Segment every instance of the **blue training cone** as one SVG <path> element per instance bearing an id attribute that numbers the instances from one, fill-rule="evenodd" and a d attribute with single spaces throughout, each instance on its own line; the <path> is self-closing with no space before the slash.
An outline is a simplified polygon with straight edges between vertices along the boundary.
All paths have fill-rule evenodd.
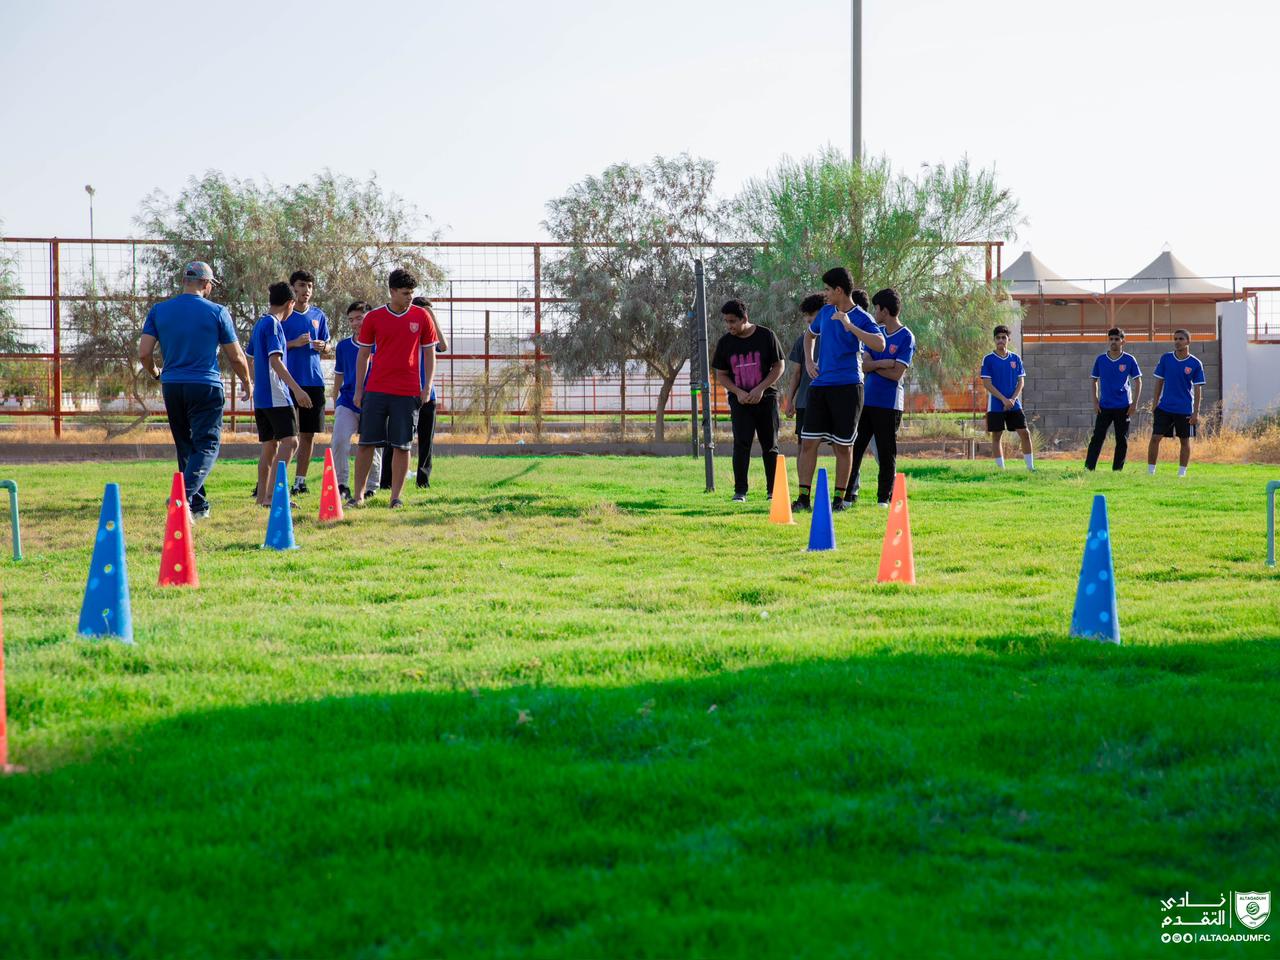
<path id="1" fill-rule="evenodd" d="M 1115 587 L 1113 563 L 1105 495 L 1097 494 L 1094 499 L 1071 626 L 1071 636 L 1117 644 L 1121 643 Z"/>
<path id="2" fill-rule="evenodd" d="M 294 533 L 291 509 L 290 492 L 287 479 L 287 464 L 282 461 L 277 464 L 277 475 L 263 548 L 282 550 L 297 549 Z"/>
<path id="3" fill-rule="evenodd" d="M 834 550 L 836 546 L 834 524 L 831 501 L 826 468 L 820 468 L 818 472 L 812 504 L 812 515 L 808 551 Z"/>
<path id="4" fill-rule="evenodd" d="M 119 486 L 115 483 L 108 483 L 105 488 L 91 564 L 78 627 L 79 635 L 94 637 L 116 637 L 128 644 L 134 643 L 126 562 L 126 556 Z"/>

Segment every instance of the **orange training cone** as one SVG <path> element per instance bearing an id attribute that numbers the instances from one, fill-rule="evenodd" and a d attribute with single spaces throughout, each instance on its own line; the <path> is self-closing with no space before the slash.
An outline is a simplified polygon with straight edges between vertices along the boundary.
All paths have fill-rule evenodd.
<path id="1" fill-rule="evenodd" d="M 23 768 L 10 765 L 8 759 L 7 726 L 6 719 L 5 684 L 3 646 L 3 629 L 2 618 L 0 618 L 0 775 L 21 772 Z"/>
<path id="2" fill-rule="evenodd" d="M 158 586 L 200 586 L 196 568 L 190 516 L 187 502 L 184 479 L 181 472 L 175 472 L 167 508 L 167 515 L 158 582 Z"/>
<path id="3" fill-rule="evenodd" d="M 769 521 L 778 524 L 794 524 L 791 507 L 785 456 L 779 454 L 776 460 L 772 499 L 771 503 Z"/>
<path id="4" fill-rule="evenodd" d="M 322 486 L 318 519 L 321 522 L 327 522 L 340 521 L 344 519 L 331 447 L 325 450 L 325 459 L 322 480 Z"/>
<path id="5" fill-rule="evenodd" d="M 905 478 L 905 474 L 899 472 L 895 477 L 877 581 L 916 584 Z"/>

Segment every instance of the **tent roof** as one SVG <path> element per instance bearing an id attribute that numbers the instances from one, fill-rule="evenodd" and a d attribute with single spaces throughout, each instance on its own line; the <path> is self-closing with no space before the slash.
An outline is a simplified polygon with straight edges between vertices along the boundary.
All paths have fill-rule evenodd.
<path id="1" fill-rule="evenodd" d="M 1056 297 L 1091 297 L 1096 295 L 1091 291 L 1065 280 L 1027 250 L 1002 271 L 998 279 L 1007 286 L 1009 293 L 1015 296 L 1037 296 L 1042 295 Z"/>
<path id="2" fill-rule="evenodd" d="M 1169 251 L 1165 251 L 1125 283 L 1107 291 L 1114 296 L 1186 294 L 1215 295 L 1231 296 L 1231 291 L 1202 279 L 1192 271 Z"/>

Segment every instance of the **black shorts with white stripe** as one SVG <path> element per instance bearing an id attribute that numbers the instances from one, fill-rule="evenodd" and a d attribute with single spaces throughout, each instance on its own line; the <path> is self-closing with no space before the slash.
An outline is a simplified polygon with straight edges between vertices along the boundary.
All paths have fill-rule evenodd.
<path id="1" fill-rule="evenodd" d="M 802 440 L 813 440 L 851 447 L 854 442 L 858 422 L 863 404 L 863 383 L 825 386 L 810 385 L 805 410 L 804 421 L 801 433 Z"/>

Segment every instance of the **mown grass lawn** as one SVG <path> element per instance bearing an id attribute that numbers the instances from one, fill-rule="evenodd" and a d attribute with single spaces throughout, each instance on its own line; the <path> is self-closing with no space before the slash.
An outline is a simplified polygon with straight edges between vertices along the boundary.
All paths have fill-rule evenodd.
<path id="1" fill-rule="evenodd" d="M 1276 942 L 1175 948 L 1160 943 L 1162 897 L 1280 888 L 1280 578 L 1265 566 L 1265 485 L 1275 468 L 1193 466 L 1191 477 L 1088 474 L 1072 463 L 993 475 L 986 464 L 907 461 L 919 586 L 874 584 L 885 515 L 872 504 L 837 517 L 838 552 L 806 554 L 806 526 L 771 527 L 761 492 L 745 508 L 729 503 L 728 462 L 720 464 L 722 492 L 704 495 L 698 460 L 446 458 L 430 493 L 411 492 L 406 512 L 373 507 L 332 528 L 315 524 L 316 493 L 301 499 L 295 553 L 260 551 L 265 515 L 250 504 L 253 464 L 220 462 L 212 478 L 213 519 L 197 528 L 198 592 L 155 587 L 170 464 L 0 467 L 22 487 L 25 561 L 0 560 L 12 758 L 29 772 L 0 780 L 0 956 L 117 956 L 991 956 L 1280 955 L 1280 919 L 1267 922 Z M 74 638 L 104 481 L 122 484 L 137 646 Z M 1066 637 L 1093 492 L 1108 494 L 1125 646 L 1117 649 Z"/>

